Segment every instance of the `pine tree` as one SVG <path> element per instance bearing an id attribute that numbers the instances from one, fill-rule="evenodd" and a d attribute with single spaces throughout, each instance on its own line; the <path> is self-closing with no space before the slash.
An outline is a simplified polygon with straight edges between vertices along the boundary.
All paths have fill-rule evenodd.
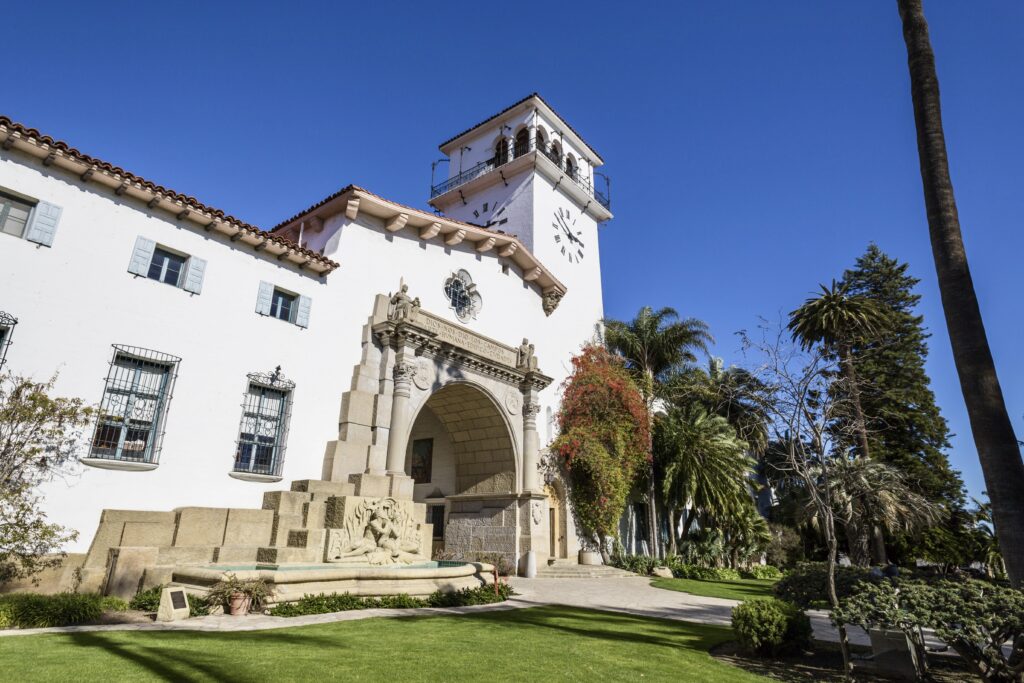
<path id="1" fill-rule="evenodd" d="M 868 421 L 869 440 L 872 456 L 894 465 L 905 473 L 913 487 L 928 499 L 941 504 L 951 512 L 963 509 L 965 503 L 963 484 L 958 472 L 951 467 L 945 452 L 949 448 L 948 425 L 936 404 L 925 367 L 929 334 L 925 329 L 923 317 L 915 312 L 921 296 L 913 292 L 919 280 L 907 274 L 908 265 L 888 256 L 876 244 L 871 244 L 864 255 L 857 259 L 855 267 L 844 273 L 843 282 L 850 287 L 851 294 L 859 294 L 875 300 L 889 313 L 884 335 L 864 341 L 853 348 L 854 363 L 862 388 L 863 411 Z M 912 539 L 898 539 L 900 554 L 922 551 L 920 547 L 908 548 Z"/>

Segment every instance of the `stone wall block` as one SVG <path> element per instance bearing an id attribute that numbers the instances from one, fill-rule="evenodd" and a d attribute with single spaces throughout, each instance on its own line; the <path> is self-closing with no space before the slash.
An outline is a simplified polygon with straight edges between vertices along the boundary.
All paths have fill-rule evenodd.
<path id="1" fill-rule="evenodd" d="M 178 523 L 174 541 L 175 546 L 216 546 L 224 544 L 228 508 L 213 508 L 187 507 L 174 510 L 178 515 Z"/>
<path id="2" fill-rule="evenodd" d="M 154 547 L 120 547 L 111 550 L 106 581 L 103 591 L 104 595 L 112 595 L 129 601 L 138 591 L 141 586 L 146 568 L 156 565 L 158 550 Z"/>
<path id="3" fill-rule="evenodd" d="M 280 514 L 301 514 L 303 510 L 303 506 L 312 500 L 312 494 L 307 492 L 295 491 L 272 491 L 264 493 L 263 506 L 263 510 L 272 510 Z"/>
<path id="4" fill-rule="evenodd" d="M 273 510 L 237 509 L 229 509 L 223 545 L 240 545 L 261 546 L 269 544 L 272 538 L 274 518 Z"/>
<path id="5" fill-rule="evenodd" d="M 354 495 L 354 488 L 350 483 L 337 481 L 323 480 L 308 480 L 296 480 L 291 483 L 291 491 L 304 492 L 315 494 L 323 494 L 327 496 L 333 496 Z"/>

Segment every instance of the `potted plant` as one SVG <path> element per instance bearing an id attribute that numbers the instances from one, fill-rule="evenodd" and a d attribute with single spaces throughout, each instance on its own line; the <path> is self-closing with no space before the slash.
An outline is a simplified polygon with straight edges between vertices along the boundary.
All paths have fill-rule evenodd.
<path id="1" fill-rule="evenodd" d="M 241 580 L 233 573 L 226 573 L 222 579 L 211 588 L 207 596 L 211 603 L 222 605 L 231 616 L 245 616 L 252 610 L 259 610 L 270 593 L 268 586 L 262 579 Z"/>

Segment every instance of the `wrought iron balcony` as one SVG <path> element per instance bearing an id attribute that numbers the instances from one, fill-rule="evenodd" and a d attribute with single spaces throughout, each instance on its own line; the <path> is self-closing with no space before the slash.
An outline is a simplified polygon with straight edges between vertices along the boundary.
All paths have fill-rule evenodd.
<path id="1" fill-rule="evenodd" d="M 564 166 L 564 157 L 554 144 L 542 144 L 539 150 L 531 140 L 529 143 L 518 143 L 513 146 L 512 154 L 502 152 L 469 168 L 431 188 L 430 199 L 444 194 L 485 174 L 495 170 L 528 153 L 535 150 L 564 171 L 573 182 L 607 209 L 610 209 L 610 198 L 604 193 L 594 187 L 591 178 L 582 177 L 578 169 L 566 170 Z"/>

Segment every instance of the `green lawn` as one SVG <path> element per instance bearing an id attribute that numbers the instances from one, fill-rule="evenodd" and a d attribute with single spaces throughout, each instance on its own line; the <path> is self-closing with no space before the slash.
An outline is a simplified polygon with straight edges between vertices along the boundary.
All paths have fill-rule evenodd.
<path id="1" fill-rule="evenodd" d="M 773 596 L 772 587 L 777 579 L 748 579 L 717 581 L 706 581 L 690 579 L 664 578 L 654 578 L 650 584 L 654 587 L 688 593 L 699 596 L 740 600 Z"/>
<path id="2" fill-rule="evenodd" d="M 276 681 L 454 681 L 467 680 L 490 681 L 698 680 L 702 683 L 763 681 L 767 680 L 716 661 L 707 654 L 707 649 L 732 636 L 726 628 L 553 606 L 453 616 L 380 618 L 248 633 L 155 632 L 93 632 L 0 638 L 0 668 L 7 680 L 28 681 Z"/>

